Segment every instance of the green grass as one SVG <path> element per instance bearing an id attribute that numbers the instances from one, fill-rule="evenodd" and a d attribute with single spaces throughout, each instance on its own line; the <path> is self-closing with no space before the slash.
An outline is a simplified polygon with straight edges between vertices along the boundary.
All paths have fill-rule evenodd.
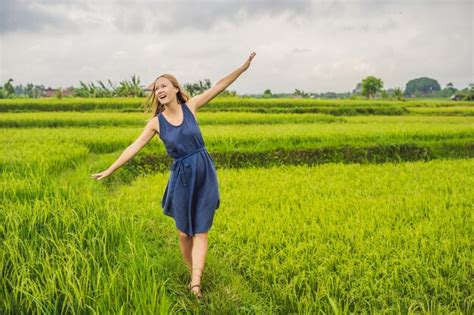
<path id="1" fill-rule="evenodd" d="M 169 174 L 169 159 L 160 140 L 155 138 L 131 161 L 102 182 L 91 180 L 90 174 L 106 169 L 142 131 L 149 116 L 141 113 L 72 112 L 85 104 L 77 99 L 75 105 L 42 101 L 41 106 L 63 106 L 64 112 L 0 113 L 1 174 L 0 235 L 0 314 L 56 313 L 105 314 L 149 313 L 154 314 L 195 313 L 214 314 L 364 313 L 405 314 L 470 314 L 474 312 L 473 213 L 474 160 L 462 158 L 473 156 L 474 126 L 469 103 L 451 109 L 444 100 L 411 103 L 419 115 L 366 115 L 337 116 L 319 114 L 263 114 L 244 112 L 200 112 L 198 118 L 206 145 L 216 161 L 221 202 L 209 235 L 209 251 L 202 285 L 206 300 L 199 305 L 187 291 L 188 275 L 180 253 L 174 220 L 162 214 L 161 200 Z M 337 101 L 319 102 L 318 106 L 337 110 L 347 105 Z M 278 107 L 285 103 L 246 101 L 240 108 L 258 103 Z M 358 101 L 350 104 L 367 108 L 377 104 Z M 302 100 L 299 105 L 310 108 L 316 104 Z M 386 102 L 379 107 L 390 108 L 394 103 Z M 372 163 L 393 159 L 398 163 Z M 136 106 L 136 100 L 127 100 L 128 105 Z M 109 106 L 110 100 L 104 100 L 101 106 Z M 117 101 L 117 110 L 126 105 Z M 97 106 L 94 99 L 88 106 Z"/>
<path id="2" fill-rule="evenodd" d="M 472 309 L 472 274 L 473 198 L 469 188 L 473 186 L 473 160 L 442 161 L 372 165 L 343 165 L 331 163 L 315 167 L 299 166 L 228 170 L 218 170 L 223 206 L 216 212 L 215 225 L 211 231 L 209 257 L 202 287 L 209 301 L 199 307 L 186 293 L 186 272 L 179 253 L 174 222 L 161 213 L 160 202 L 168 174 L 138 177 L 135 182 L 108 193 L 102 183 L 91 181 L 88 176 L 96 163 L 88 159 L 76 171 L 66 172 L 60 177 L 47 179 L 42 186 L 43 193 L 35 200 L 4 201 L 1 211 L 3 294 L 0 299 L 3 312 L 69 311 L 130 312 L 137 308 L 151 312 L 162 308 L 172 313 L 179 311 L 311 313 L 336 309 L 343 312 L 392 312 L 469 313 Z"/>
<path id="3" fill-rule="evenodd" d="M 151 118 L 152 114 L 136 113 L 94 112 L 41 112 L 31 113 L 6 113 L 0 114 L 0 128 L 54 128 L 83 127 L 94 128 L 111 126 L 118 127 L 141 127 Z M 198 121 L 201 125 L 205 125 L 264 124 L 313 123 L 323 123 L 344 122 L 345 118 L 321 114 L 272 114 L 250 113 L 244 112 L 240 113 L 236 112 L 231 114 L 219 112 L 214 113 L 204 112 L 198 112 Z"/>
<path id="4" fill-rule="evenodd" d="M 457 101 L 437 99 L 430 100 L 426 99 L 400 100 L 384 100 L 380 99 L 364 100 L 337 99 L 333 100 L 305 99 L 257 99 L 241 97 L 217 97 L 200 110 L 204 112 L 224 112 L 228 111 L 237 112 L 284 113 L 319 113 L 339 116 L 344 115 L 404 115 L 418 112 L 412 108 L 427 107 L 431 109 L 428 113 L 437 114 L 439 109 L 446 111 L 445 107 L 464 107 L 467 111 L 466 115 L 472 115 L 470 108 L 474 105 L 473 101 Z M 42 99 L 6 99 L 0 100 L 0 112 L 57 111 L 117 111 L 121 112 L 142 111 L 147 98 L 65 98 L 61 100 L 48 98 Z"/>
<path id="5" fill-rule="evenodd" d="M 474 126 L 471 119 L 467 117 L 432 117 L 428 118 L 375 116 L 370 118 L 364 117 L 345 117 L 343 121 L 330 123 L 314 123 L 234 124 L 212 124 L 207 126 L 204 122 L 201 129 L 207 147 L 213 152 L 223 152 L 248 151 L 252 152 L 273 150 L 279 148 L 300 148 L 319 147 L 360 144 L 399 143 L 415 141 L 422 141 L 458 139 L 471 139 L 474 134 Z M 23 139 L 28 142 L 30 147 L 39 146 L 47 139 L 61 143 L 68 143 L 73 142 L 84 145 L 94 152 L 98 153 L 111 152 L 124 149 L 134 141 L 143 130 L 145 122 L 141 127 L 114 127 L 108 126 L 95 128 L 79 127 L 49 129 L 45 128 L 10 128 L 1 130 L 2 136 L 3 150 L 8 151 L 8 145 L 12 142 L 23 146 Z M 144 151 L 165 152 L 161 141 L 157 138 L 152 140 Z"/>

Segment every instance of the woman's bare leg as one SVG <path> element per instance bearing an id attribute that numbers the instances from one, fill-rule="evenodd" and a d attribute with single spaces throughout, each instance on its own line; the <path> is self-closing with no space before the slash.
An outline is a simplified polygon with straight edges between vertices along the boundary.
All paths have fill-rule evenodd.
<path id="1" fill-rule="evenodd" d="M 185 262 L 190 273 L 191 275 L 192 269 L 192 257 L 193 239 L 192 237 L 178 230 L 179 232 L 179 240 L 181 252 L 183 256 Z"/>
<path id="2" fill-rule="evenodd" d="M 195 234 L 193 241 L 192 252 L 192 266 L 191 285 L 201 285 L 201 278 L 204 268 L 208 247 L 208 233 L 206 232 L 202 233 Z M 191 290 L 197 295 L 200 295 L 200 287 L 195 287 Z"/>

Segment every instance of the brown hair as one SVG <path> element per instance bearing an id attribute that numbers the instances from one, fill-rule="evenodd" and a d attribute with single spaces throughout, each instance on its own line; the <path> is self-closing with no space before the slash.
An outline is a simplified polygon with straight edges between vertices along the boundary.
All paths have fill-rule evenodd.
<path id="1" fill-rule="evenodd" d="M 183 103 L 189 100 L 190 97 L 187 93 L 181 86 L 173 75 L 169 74 L 162 74 L 155 79 L 152 84 L 152 90 L 150 95 L 144 104 L 145 112 L 148 112 L 150 108 L 153 108 L 154 116 L 164 111 L 164 104 L 160 103 L 157 98 L 155 94 L 156 90 L 156 86 L 155 82 L 161 77 L 165 77 L 171 82 L 174 87 L 179 89 L 176 95 L 179 103 Z"/>

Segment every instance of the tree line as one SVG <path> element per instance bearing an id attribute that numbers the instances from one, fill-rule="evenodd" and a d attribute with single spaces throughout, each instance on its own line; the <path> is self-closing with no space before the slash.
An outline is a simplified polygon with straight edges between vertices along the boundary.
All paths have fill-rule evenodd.
<path id="1" fill-rule="evenodd" d="M 150 91 L 140 84 L 140 77 L 133 75 L 130 81 L 124 80 L 114 85 L 109 78 L 107 81 L 108 85 L 101 81 L 86 83 L 80 81 L 78 88 L 70 87 L 66 89 L 59 88 L 55 89 L 47 88 L 43 85 L 34 85 L 29 83 L 25 86 L 21 85 L 15 86 L 11 83 L 15 80 L 10 79 L 0 87 L 0 98 L 40 98 L 46 96 L 48 91 L 53 90 L 55 94 L 49 95 L 57 98 L 68 97 L 102 98 L 111 97 L 144 97 Z M 183 84 L 183 88 L 187 91 L 190 96 L 194 96 L 203 92 L 211 87 L 211 82 L 208 78 L 203 81 L 199 81 L 194 83 L 187 83 Z M 236 91 L 225 90 L 219 94 L 222 96 L 237 96 Z"/>
<path id="2" fill-rule="evenodd" d="M 372 76 L 368 76 L 358 83 L 355 88 L 351 92 L 339 93 L 333 92 L 315 93 L 307 92 L 297 89 L 291 94 L 273 94 L 270 89 L 266 89 L 261 97 L 265 98 L 286 97 L 291 95 L 296 97 L 305 98 L 357 98 L 361 97 L 370 99 L 375 98 L 380 98 L 384 99 L 393 98 L 400 100 L 407 98 L 414 98 L 418 97 L 429 98 L 450 98 L 454 100 L 474 100 L 474 84 L 472 83 L 467 87 L 461 90 L 455 88 L 450 81 L 443 90 L 436 80 L 430 78 L 424 77 L 413 79 L 407 82 L 405 89 L 399 87 L 383 90 L 383 83 L 382 79 Z"/>
<path id="3" fill-rule="evenodd" d="M 448 83 L 443 89 L 435 79 L 424 77 L 413 79 L 407 82 L 405 89 L 398 87 L 391 89 L 383 89 L 383 80 L 374 76 L 368 76 L 358 83 L 355 88 L 351 92 L 341 93 L 332 92 L 316 93 L 295 89 L 293 93 L 272 93 L 270 89 L 266 89 L 262 94 L 251 95 L 254 97 L 265 98 L 294 97 L 301 98 L 356 98 L 361 97 L 370 99 L 375 98 L 380 98 L 384 99 L 393 98 L 401 100 L 407 97 L 411 98 L 418 97 L 449 98 L 456 100 L 474 100 L 474 84 L 472 83 L 467 87 L 461 90 L 454 87 L 452 83 Z M 140 84 L 140 78 L 133 74 L 130 81 L 124 80 L 115 85 L 109 80 L 107 80 L 108 86 L 99 80 L 97 84 L 80 82 L 79 87 L 70 87 L 64 90 L 61 87 L 57 89 L 47 89 L 42 85 L 34 85 L 30 83 L 26 85 L 13 86 L 11 78 L 0 87 L 0 98 L 38 98 L 48 96 L 52 96 L 58 98 L 69 97 L 101 98 L 108 97 L 144 97 L 150 91 Z M 183 87 L 191 97 L 201 93 L 213 86 L 208 78 L 194 83 L 184 83 Z M 229 90 L 225 90 L 218 95 L 223 96 L 237 96 L 236 91 Z M 47 92 L 54 92 L 53 95 Z"/>

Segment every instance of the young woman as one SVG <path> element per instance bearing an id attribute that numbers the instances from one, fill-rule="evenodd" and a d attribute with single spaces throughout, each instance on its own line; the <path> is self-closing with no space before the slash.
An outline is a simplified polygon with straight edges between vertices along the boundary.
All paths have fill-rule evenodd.
<path id="1" fill-rule="evenodd" d="M 180 247 L 183 257 L 191 275 L 191 280 L 188 287 L 198 299 L 202 297 L 200 286 L 208 247 L 208 232 L 212 225 L 215 211 L 219 207 L 220 203 L 217 175 L 214 163 L 206 148 L 196 117 L 197 111 L 230 85 L 249 67 L 252 60 L 256 55 L 253 51 L 244 64 L 217 82 L 214 86 L 202 93 L 191 98 L 183 90 L 175 77 L 169 74 L 160 75 L 149 87 L 153 90 L 148 100 L 155 106 L 154 117 L 147 124 L 143 132 L 119 157 L 106 171 L 90 175 L 95 179 L 100 180 L 110 175 L 134 156 L 158 133 L 166 148 L 167 153 L 174 158 L 171 168 L 170 175 L 161 203 L 164 214 L 174 218 L 178 231 Z"/>

